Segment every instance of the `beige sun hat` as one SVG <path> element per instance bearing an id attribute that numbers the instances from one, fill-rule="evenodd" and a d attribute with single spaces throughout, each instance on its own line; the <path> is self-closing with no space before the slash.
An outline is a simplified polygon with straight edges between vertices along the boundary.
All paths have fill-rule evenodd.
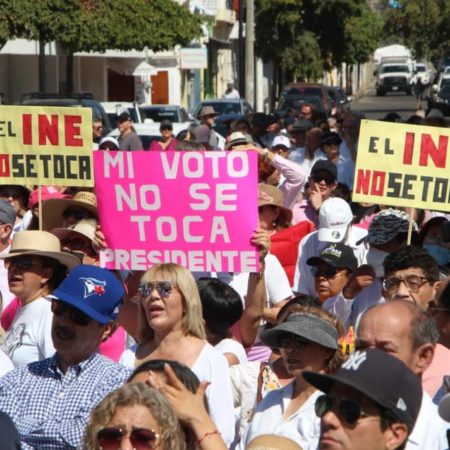
<path id="1" fill-rule="evenodd" d="M 12 242 L 9 253 L 5 255 L 0 256 L 0 259 L 12 258 L 24 255 L 31 255 L 42 256 L 54 259 L 58 261 L 70 270 L 80 264 L 80 260 L 75 256 L 66 252 L 61 251 L 61 247 L 59 239 L 54 235 L 46 231 L 32 230 L 23 231 L 15 233 Z"/>
<path id="2" fill-rule="evenodd" d="M 94 239 L 97 222 L 93 219 L 83 219 L 71 226 L 66 228 L 55 228 L 51 230 L 51 233 L 58 237 L 60 241 L 62 241 L 70 236 L 74 236 L 85 237 L 92 241 Z"/>
<path id="3" fill-rule="evenodd" d="M 258 207 L 269 205 L 277 206 L 280 209 L 281 213 L 284 217 L 286 222 L 289 223 L 292 221 L 293 214 L 292 210 L 284 206 L 284 200 L 282 191 L 276 187 L 269 184 L 261 183 L 258 186 Z"/>
<path id="4" fill-rule="evenodd" d="M 56 228 L 61 228 L 63 221 L 63 212 L 70 207 L 74 207 L 88 210 L 91 213 L 97 217 L 98 216 L 97 199 L 95 193 L 87 191 L 80 191 L 71 199 L 50 199 L 42 202 L 42 229 L 46 231 L 50 231 Z"/>
<path id="5" fill-rule="evenodd" d="M 199 117 L 202 117 L 208 115 L 218 115 L 220 114 L 216 111 L 215 110 L 213 106 L 203 106 L 200 112 Z"/>
<path id="6" fill-rule="evenodd" d="M 267 434 L 255 437 L 247 446 L 245 450 L 302 450 L 302 447 L 298 445 L 295 441 L 289 438 L 282 436 Z"/>

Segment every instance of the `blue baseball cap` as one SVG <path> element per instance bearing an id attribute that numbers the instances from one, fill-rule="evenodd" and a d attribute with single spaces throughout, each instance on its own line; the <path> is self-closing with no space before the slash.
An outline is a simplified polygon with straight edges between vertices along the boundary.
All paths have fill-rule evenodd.
<path id="1" fill-rule="evenodd" d="M 102 324 L 105 324 L 117 318 L 121 301 L 125 293 L 124 286 L 115 275 L 106 269 L 90 265 L 78 265 L 72 270 L 62 282 L 59 287 L 52 292 L 51 298 L 55 298 L 68 304 L 78 309 L 94 320 Z"/>

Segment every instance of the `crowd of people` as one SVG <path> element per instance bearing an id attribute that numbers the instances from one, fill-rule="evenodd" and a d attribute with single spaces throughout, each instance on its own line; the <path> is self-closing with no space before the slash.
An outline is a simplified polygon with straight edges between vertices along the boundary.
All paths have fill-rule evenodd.
<path id="1" fill-rule="evenodd" d="M 289 110 L 284 118 L 258 112 L 231 123 L 226 139 L 213 130 L 216 113 L 210 106 L 201 111 L 201 124 L 174 137 L 170 121 L 161 122 L 161 141 L 154 143 L 148 151 L 254 151 L 258 153 L 258 202 L 259 226 L 249 238 L 258 251 L 261 269 L 254 273 L 196 273 L 169 261 L 153 266 L 147 272 L 101 269 L 99 256 L 108 243 L 98 216 L 98 199 L 94 189 L 48 186 L 0 185 L 0 289 L 1 293 L 0 382 L 0 449 L 171 450 L 277 449 L 282 450 L 392 450 L 397 449 L 448 450 L 447 434 L 450 427 L 450 216 L 444 212 L 414 209 L 414 217 L 401 208 L 351 202 L 360 125 L 363 115 L 352 113 L 328 120 L 316 114 L 312 105 L 304 104 L 299 111 Z M 142 150 L 142 145 L 126 112 L 118 117 L 121 138 L 101 137 L 98 120 L 94 121 L 93 136 L 100 150 Z M 415 114 L 407 123 L 446 126 L 432 114 L 428 119 Z"/>

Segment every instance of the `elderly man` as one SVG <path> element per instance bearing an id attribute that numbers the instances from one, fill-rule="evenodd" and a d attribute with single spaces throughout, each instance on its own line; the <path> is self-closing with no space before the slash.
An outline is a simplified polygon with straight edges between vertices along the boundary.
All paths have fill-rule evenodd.
<path id="1" fill-rule="evenodd" d="M 303 376 L 307 382 L 325 393 L 316 400 L 316 413 L 321 419 L 321 430 L 319 450 L 389 450 L 402 449 L 407 437 L 412 431 L 418 415 L 422 396 L 422 391 L 419 379 L 400 361 L 377 349 L 355 352 L 332 376 L 308 371 L 303 371 Z"/>
<path id="2" fill-rule="evenodd" d="M 357 330 L 355 348 L 359 350 L 370 348 L 378 348 L 401 360 L 417 375 L 418 379 L 422 381 L 424 372 L 432 362 L 438 335 L 436 327 L 432 319 L 421 309 L 410 301 L 404 300 L 399 300 L 373 306 L 363 315 L 359 326 Z M 419 414 L 416 424 L 408 440 L 407 450 L 419 449 L 436 450 L 447 449 L 446 430 L 450 426 L 440 419 L 436 407 L 428 394 L 424 391 Z M 374 376 L 378 377 L 378 371 Z"/>
<path id="3" fill-rule="evenodd" d="M 113 330 L 124 291 L 122 283 L 110 271 L 92 266 L 80 265 L 73 269 L 53 294 L 51 307 L 53 312 L 52 337 L 56 352 L 52 357 L 19 368 L 9 373 L 0 379 L 0 409 L 11 417 L 19 432 L 23 449 L 35 449 L 46 450 L 79 448 L 90 411 L 104 396 L 121 385 L 129 375 L 129 370 L 100 355 L 98 349 L 100 343 L 109 337 Z"/>

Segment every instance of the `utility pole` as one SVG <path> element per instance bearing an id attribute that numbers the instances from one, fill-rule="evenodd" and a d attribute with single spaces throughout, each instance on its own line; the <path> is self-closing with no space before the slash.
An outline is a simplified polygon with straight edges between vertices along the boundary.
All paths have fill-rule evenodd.
<path id="1" fill-rule="evenodd" d="M 254 55 L 254 0 L 247 0 L 246 3 L 247 7 L 246 12 L 246 64 L 245 68 L 246 82 L 245 97 L 248 102 L 253 106 L 255 106 L 254 88 L 254 60 L 255 62 Z"/>
<path id="2" fill-rule="evenodd" d="M 244 26 L 244 0 L 239 0 L 238 7 L 238 18 L 239 22 L 238 35 L 238 77 L 239 83 L 238 90 L 242 98 L 245 98 L 245 43 L 243 34 Z"/>

